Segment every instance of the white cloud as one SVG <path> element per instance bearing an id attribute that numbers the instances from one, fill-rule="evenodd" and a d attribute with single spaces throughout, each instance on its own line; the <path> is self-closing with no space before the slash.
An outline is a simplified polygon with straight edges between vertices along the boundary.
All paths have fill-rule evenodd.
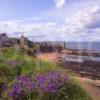
<path id="1" fill-rule="evenodd" d="M 66 0 L 54 0 L 56 4 L 56 7 L 59 8 L 63 7 L 63 5 L 64 5 Z"/>
<path id="2" fill-rule="evenodd" d="M 17 29 L 17 25 L 12 21 L 5 21 L 7 22 L 1 21 L 0 24 L 0 32 L 13 32 Z"/>
<path id="3" fill-rule="evenodd" d="M 99 36 L 100 38 L 100 33 L 98 32 L 98 36 L 96 31 L 100 31 L 100 10 L 99 6 L 94 6 L 92 7 L 87 7 L 89 8 L 79 10 L 79 12 L 77 12 L 71 16 L 67 18 L 66 17 L 66 22 L 65 26 L 62 27 L 63 31 L 63 33 L 65 32 L 66 34 L 63 34 L 67 37 L 68 36 L 72 36 L 72 38 L 77 37 L 78 40 L 78 38 L 81 39 L 88 41 L 87 40 L 89 41 L 93 41 L 95 39 L 96 41 L 96 36 L 97 37 Z M 100 39 L 97 39 L 98 40 L 100 41 Z M 99 29 L 97 30 L 96 30 L 94 29 Z"/>
<path id="4" fill-rule="evenodd" d="M 26 36 L 31 39 L 39 41 L 48 41 L 52 40 L 52 41 L 56 40 L 61 41 L 100 41 L 100 10 L 99 6 L 95 6 L 93 7 L 89 7 L 85 9 L 80 9 L 82 10 L 78 11 L 65 19 L 65 22 L 60 22 L 62 23 L 56 22 L 43 22 L 39 21 L 30 23 L 25 23 L 24 24 L 25 20 L 13 21 L 0 22 L 0 32 L 5 32 L 12 33 L 13 36 L 15 34 L 12 32 L 20 32 L 18 33 L 24 32 L 25 36 Z M 29 22 L 31 21 L 30 19 Z"/>

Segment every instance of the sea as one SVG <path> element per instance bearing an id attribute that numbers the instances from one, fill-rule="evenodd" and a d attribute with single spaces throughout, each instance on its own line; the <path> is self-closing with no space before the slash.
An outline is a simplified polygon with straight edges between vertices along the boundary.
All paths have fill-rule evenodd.
<path id="1" fill-rule="evenodd" d="M 85 50 L 94 51 L 100 53 L 100 42 L 66 42 L 65 44 L 65 48 L 72 49 L 78 49 Z M 79 62 L 83 62 L 84 60 L 91 61 L 100 62 L 100 57 L 94 57 L 87 55 L 89 56 L 85 56 L 73 55 L 68 55 L 65 57 L 65 61 Z"/>
<path id="2" fill-rule="evenodd" d="M 91 51 L 92 50 L 93 51 L 100 52 L 100 42 L 66 42 L 65 44 L 65 48 L 72 49 L 77 49 L 90 50 Z"/>

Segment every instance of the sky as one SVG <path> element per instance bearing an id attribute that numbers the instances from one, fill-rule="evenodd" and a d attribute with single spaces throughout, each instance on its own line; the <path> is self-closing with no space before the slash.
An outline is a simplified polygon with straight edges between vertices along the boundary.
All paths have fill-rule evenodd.
<path id="1" fill-rule="evenodd" d="M 23 33 L 25 37 L 26 37 L 33 41 L 90 41 L 88 42 L 92 41 L 92 42 L 96 41 L 100 41 L 100 0 L 0 0 L 0 33 L 6 32 L 10 37 L 21 37 L 19 36 Z"/>

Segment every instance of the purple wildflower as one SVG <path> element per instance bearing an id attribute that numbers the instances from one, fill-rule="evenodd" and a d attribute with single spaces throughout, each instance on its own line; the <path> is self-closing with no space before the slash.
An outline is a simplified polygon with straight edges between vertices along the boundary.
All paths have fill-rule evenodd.
<path id="1" fill-rule="evenodd" d="M 38 75 L 36 78 L 37 84 L 36 82 L 38 90 L 42 91 L 43 92 L 56 93 L 59 87 L 61 87 L 63 85 L 65 84 L 63 83 L 67 82 L 65 81 L 69 79 L 65 76 L 67 75 L 63 75 L 61 72 L 57 72 L 52 71 L 42 74 Z"/>
<path id="2" fill-rule="evenodd" d="M 25 93 L 25 91 L 30 92 L 34 91 L 36 87 L 34 82 L 32 81 L 30 77 L 24 76 L 20 76 L 16 78 L 16 81 L 13 85 L 11 90 L 8 95 L 9 95 L 9 96 L 14 98 L 19 96 L 22 95 L 23 90 Z"/>
<path id="3" fill-rule="evenodd" d="M 47 93 L 56 94 L 58 92 L 59 88 L 63 86 L 66 82 L 68 79 L 68 77 L 64 74 L 63 74 L 60 72 L 49 71 L 49 72 L 44 73 L 40 74 L 35 77 L 35 81 L 33 81 L 30 77 L 26 76 L 19 76 L 16 78 L 16 82 L 14 83 L 12 88 L 10 92 L 9 91 L 9 96 L 13 97 L 14 98 L 20 96 L 21 96 L 23 91 L 27 94 L 27 93 L 31 93 L 33 91 L 40 93 Z"/>
<path id="4" fill-rule="evenodd" d="M 17 61 L 8 61 L 5 63 L 9 66 L 13 66 L 12 67 L 21 65 L 21 62 Z"/>

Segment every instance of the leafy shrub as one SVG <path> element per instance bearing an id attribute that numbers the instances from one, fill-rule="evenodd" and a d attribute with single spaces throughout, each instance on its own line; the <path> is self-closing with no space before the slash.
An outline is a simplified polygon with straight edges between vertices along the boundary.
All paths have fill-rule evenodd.
<path id="1" fill-rule="evenodd" d="M 0 67 L 0 76 L 4 76 L 7 72 L 7 68 L 6 68 L 5 64 L 1 64 Z"/>
<path id="2" fill-rule="evenodd" d="M 91 98 L 86 92 L 79 84 L 67 77 L 65 73 L 63 73 L 62 69 L 60 69 L 53 64 L 39 60 L 37 60 L 34 58 L 30 57 L 19 50 L 17 50 L 13 48 L 3 48 L 0 53 L 0 80 L 1 82 L 5 82 L 4 77 L 6 77 L 6 81 L 8 81 L 8 87 L 5 92 L 7 92 L 4 94 L 9 94 L 9 96 L 7 96 L 7 100 L 11 100 L 12 99 L 17 100 L 55 100 L 91 100 Z M 58 70 L 58 69 L 62 72 L 56 71 L 50 71 L 53 70 Z M 4 91 L 1 91 L 1 95 L 2 93 Z M 2 100 L 1 97 L 0 99 Z M 8 98 L 12 98 L 10 99 Z"/>
<path id="3" fill-rule="evenodd" d="M 6 87 L 6 84 L 4 82 L 0 82 L 0 98 L 2 95 L 2 93 Z"/>
<path id="4" fill-rule="evenodd" d="M 36 77 L 36 83 L 38 87 L 38 90 L 41 92 L 45 93 L 49 93 L 56 94 L 57 93 L 59 88 L 65 84 L 65 83 L 68 79 L 68 77 L 60 72 L 50 71 L 48 72 L 47 72 L 40 74 Z"/>
<path id="5" fill-rule="evenodd" d="M 18 78 L 17 76 L 15 83 L 13 85 L 12 89 L 9 93 L 8 95 L 11 97 L 13 97 L 14 100 L 22 100 L 22 98 L 27 98 L 29 93 L 29 95 L 35 90 L 36 86 L 35 83 L 32 81 L 30 77 L 24 76 L 19 76 Z"/>
<path id="6" fill-rule="evenodd" d="M 22 97 L 23 92 L 27 98 L 28 97 L 31 98 L 29 94 L 32 94 L 33 92 L 33 95 L 36 94 L 35 96 L 36 98 L 40 97 L 41 94 L 43 94 L 42 96 L 44 99 L 45 95 L 46 95 L 48 94 L 54 96 L 52 95 L 56 95 L 60 87 L 61 88 L 63 86 L 68 79 L 68 77 L 59 72 L 49 71 L 51 72 L 44 73 L 37 75 L 34 79 L 34 81 L 31 81 L 33 80 L 29 77 L 25 76 L 21 76 L 17 77 L 15 83 L 14 83 L 12 88 L 9 94 L 9 96 L 13 97 L 14 100 L 17 100 L 15 99 L 20 97 L 21 99 Z M 38 97 L 37 95 L 38 93 Z"/>
<path id="7" fill-rule="evenodd" d="M 7 74 L 8 78 L 8 81 L 13 81 L 15 78 L 16 77 L 20 75 L 21 75 L 22 71 L 22 68 L 20 67 L 16 67 L 12 68 L 8 68 L 6 76 Z"/>
<path id="8" fill-rule="evenodd" d="M 92 99 L 88 93 L 84 90 L 85 89 L 81 87 L 79 83 L 78 84 L 75 80 L 69 79 L 71 80 L 67 82 L 64 86 L 65 87 L 62 87 L 58 93 L 58 95 L 56 99 L 59 100 L 92 100 Z"/>
<path id="9" fill-rule="evenodd" d="M 20 76 L 16 78 L 16 80 L 13 85 L 10 92 L 9 91 L 9 96 L 13 98 L 15 100 L 22 100 L 23 97 L 26 97 L 27 99 L 28 100 L 41 100 L 39 99 L 44 100 L 92 100 L 91 98 L 83 88 L 78 84 L 74 81 L 70 79 L 64 74 L 60 72 L 50 71 L 48 72 L 47 72 L 39 74 L 35 77 L 33 79 L 27 76 Z"/>

